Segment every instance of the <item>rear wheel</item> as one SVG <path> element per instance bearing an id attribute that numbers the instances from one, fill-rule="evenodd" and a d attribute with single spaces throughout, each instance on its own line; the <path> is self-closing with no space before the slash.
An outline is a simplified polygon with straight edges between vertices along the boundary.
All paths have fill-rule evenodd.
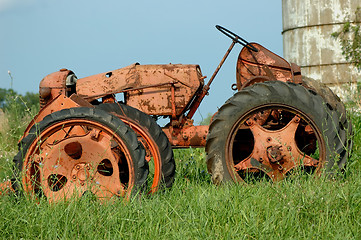
<path id="1" fill-rule="evenodd" d="M 123 104 L 115 103 L 111 103 L 109 104 L 102 104 L 97 107 L 120 118 L 125 123 L 129 125 L 138 135 L 138 140 L 142 143 L 146 150 L 146 158 L 150 166 L 150 172 L 149 176 L 151 183 L 150 192 L 155 192 L 163 187 L 170 188 L 174 182 L 175 172 L 175 162 L 171 145 L 167 137 L 157 123 L 148 115 L 132 107 Z"/>
<path id="2" fill-rule="evenodd" d="M 102 199 L 114 196 L 128 197 L 133 193 L 141 191 L 145 187 L 148 171 L 148 165 L 144 158 L 145 152 L 142 145 L 138 143 L 135 133 L 119 119 L 101 110 L 81 107 L 62 110 L 48 115 L 39 123 L 33 126 L 26 137 L 20 142 L 20 151 L 14 158 L 18 176 L 26 192 L 43 195 L 51 202 L 55 202 L 81 196 L 86 193 L 91 193 Z"/>
<path id="3" fill-rule="evenodd" d="M 237 93 L 232 97 L 221 107 L 211 123 L 206 146 L 208 171 L 212 174 L 212 181 L 217 184 L 226 181 L 241 181 L 246 179 L 250 176 L 267 176 L 274 181 L 281 180 L 296 169 L 301 169 L 320 173 L 322 168 L 331 173 L 335 162 L 339 162 L 345 147 L 345 140 L 338 135 L 343 134 L 345 130 L 340 129 L 339 122 L 340 115 L 328 105 L 324 103 L 322 97 L 297 84 L 274 81 L 255 84 Z"/>

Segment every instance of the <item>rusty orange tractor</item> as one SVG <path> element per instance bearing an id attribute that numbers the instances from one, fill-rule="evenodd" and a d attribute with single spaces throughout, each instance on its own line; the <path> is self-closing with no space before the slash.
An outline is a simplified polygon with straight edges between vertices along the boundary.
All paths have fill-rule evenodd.
<path id="1" fill-rule="evenodd" d="M 40 111 L 27 128 L 19 144 L 19 152 L 14 158 L 17 174 L 12 182 L 12 187 L 16 190 L 22 188 L 27 192 L 44 196 L 53 202 L 90 192 L 100 198 L 116 196 L 129 196 L 131 192 L 145 191 L 154 192 L 161 188 L 172 186 L 175 174 L 175 165 L 172 148 L 193 147 L 205 147 L 208 170 L 216 184 L 228 181 L 245 181 L 251 177 L 265 176 L 277 182 L 298 169 L 320 173 L 322 169 L 328 172 L 344 168 L 348 155 L 350 124 L 346 117 L 344 105 L 329 89 L 314 81 L 302 77 L 299 66 L 290 63 L 256 43 L 249 43 L 234 33 L 220 26 L 215 27 L 232 40 L 230 47 L 206 85 L 199 65 L 168 64 L 164 65 L 141 65 L 136 63 L 124 68 L 78 79 L 72 71 L 64 69 L 46 76 L 40 83 Z M 238 57 L 236 82 L 231 88 L 237 92 L 230 97 L 212 118 L 210 126 L 194 126 L 192 118 L 203 99 L 208 93 L 212 82 L 232 49 L 238 43 L 244 46 Z M 170 121 L 162 129 L 155 121 L 160 117 L 166 118 Z M 123 93 L 123 101 L 117 101 L 115 94 Z M 148 162 L 153 166 L 149 175 Z"/>

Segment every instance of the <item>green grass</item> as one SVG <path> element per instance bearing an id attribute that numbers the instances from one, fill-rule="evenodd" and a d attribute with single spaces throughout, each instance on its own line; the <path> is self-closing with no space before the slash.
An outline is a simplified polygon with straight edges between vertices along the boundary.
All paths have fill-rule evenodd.
<path id="1" fill-rule="evenodd" d="M 10 195 L 0 196 L 0 239 L 7 239 L 115 239 L 361 239 L 361 120 L 354 114 L 354 150 L 345 173 L 333 180 L 322 177 L 318 178 L 302 175 L 298 175 L 278 183 L 271 183 L 265 180 L 246 185 L 242 184 L 231 184 L 217 187 L 212 184 L 206 169 L 204 149 L 194 149 L 176 150 L 177 177 L 172 189 L 165 192 L 133 199 L 129 203 L 121 200 L 102 203 L 90 198 L 50 205 L 45 199 L 36 200 Z M 16 151 L 16 142 L 30 118 L 18 112 L 15 116 L 19 122 L 15 124 L 10 120 L 6 129 L 0 131 L 0 172 L 1 180 L 11 175 L 11 161 Z"/>

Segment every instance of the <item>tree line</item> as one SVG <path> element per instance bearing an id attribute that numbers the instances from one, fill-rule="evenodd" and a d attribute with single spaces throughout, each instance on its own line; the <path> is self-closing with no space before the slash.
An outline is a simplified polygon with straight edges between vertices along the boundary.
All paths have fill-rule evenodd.
<path id="1" fill-rule="evenodd" d="M 16 91 L 12 89 L 8 89 L 0 88 L 0 108 L 4 111 L 6 111 L 12 108 L 16 105 L 16 107 L 23 111 L 31 109 L 35 109 L 39 108 L 39 94 L 35 93 L 27 92 L 24 94 L 20 94 L 16 92 Z"/>

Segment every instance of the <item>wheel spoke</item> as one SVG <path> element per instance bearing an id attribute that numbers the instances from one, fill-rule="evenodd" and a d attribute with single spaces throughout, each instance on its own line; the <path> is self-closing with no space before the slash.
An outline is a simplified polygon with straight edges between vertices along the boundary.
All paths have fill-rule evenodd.
<path id="1" fill-rule="evenodd" d="M 55 175 L 59 175 L 68 177 L 70 176 L 71 168 L 70 170 L 67 166 L 57 165 L 52 166 L 45 164 L 43 165 L 39 165 L 39 169 L 41 173 L 41 178 L 48 179 L 50 175 L 55 174 Z"/>
<path id="2" fill-rule="evenodd" d="M 253 167 L 253 165 L 251 163 L 251 157 L 249 157 L 245 159 L 240 162 L 233 167 L 237 170 L 235 171 L 244 171 L 250 169 L 254 168 Z"/>
<path id="3" fill-rule="evenodd" d="M 251 156 L 246 159 L 242 161 L 235 165 L 236 172 L 237 171 L 241 171 L 256 172 L 259 170 L 261 170 L 267 172 L 272 171 L 272 167 L 271 169 L 269 166 L 262 163 L 263 161 L 258 160 Z"/>
<path id="4" fill-rule="evenodd" d="M 91 191 L 100 198 L 109 198 L 115 195 L 118 196 L 124 196 L 124 188 L 121 183 L 119 175 L 119 170 L 118 163 L 121 161 L 120 156 L 112 152 L 113 147 L 118 149 L 119 145 L 115 140 L 114 142 L 113 136 L 100 132 L 96 131 L 92 131 L 90 135 L 90 139 L 87 140 L 92 143 L 87 145 L 85 149 L 89 148 L 89 151 L 84 152 L 89 152 L 98 146 L 99 151 L 96 151 L 97 155 L 89 156 L 86 153 L 83 157 L 88 159 L 93 158 L 92 163 L 95 168 L 94 173 L 94 179 L 92 184 Z M 94 143 L 96 146 L 92 146 Z"/>
<path id="5" fill-rule="evenodd" d="M 47 177 L 52 174 L 57 174 L 65 176 L 69 175 L 73 165 L 70 158 L 60 149 L 60 146 L 51 146 L 53 147 L 48 147 L 44 149 L 41 155 L 40 161 L 38 164 L 39 168 L 42 173 L 42 177 L 48 178 Z"/>
<path id="6" fill-rule="evenodd" d="M 54 170 L 63 167 L 67 169 L 72 168 L 77 160 L 81 157 L 82 153 L 82 139 L 84 139 L 84 136 L 80 137 L 73 137 L 66 139 L 59 140 L 56 144 L 43 144 L 43 148 L 39 151 L 42 153 L 38 155 L 41 157 L 36 157 L 36 161 L 38 162 L 40 166 L 42 165 L 50 170 Z"/>
<path id="7" fill-rule="evenodd" d="M 83 152 L 83 154 L 80 160 L 84 162 L 90 163 L 94 166 L 97 166 L 101 161 L 105 159 L 109 159 L 111 161 L 116 161 L 111 149 L 112 147 L 112 139 L 109 139 L 109 136 L 100 134 L 99 138 L 95 139 L 90 135 L 85 136 L 82 142 Z"/>
<path id="8" fill-rule="evenodd" d="M 300 117 L 296 114 L 283 128 L 274 130 L 267 129 L 258 124 L 257 119 L 251 118 L 245 121 L 253 135 L 254 143 L 252 154 L 246 159 L 235 165 L 235 169 L 238 171 L 242 170 L 244 171 L 248 171 L 255 168 L 263 171 L 274 181 L 282 180 L 287 172 L 300 165 L 300 162 L 303 158 L 303 165 L 309 165 L 314 164 L 316 160 L 306 155 L 299 150 L 296 141 L 296 132 L 300 122 Z"/>
<path id="9" fill-rule="evenodd" d="M 301 151 L 298 147 L 296 143 L 287 146 L 287 148 L 286 157 L 287 161 L 283 162 L 282 167 L 283 165 L 283 170 L 285 173 L 290 171 L 294 168 L 302 166 L 317 167 L 319 163 L 319 160 L 315 159 Z"/>
<path id="10" fill-rule="evenodd" d="M 289 143 L 295 141 L 295 137 L 296 131 L 300 121 L 300 118 L 296 115 L 286 126 L 280 129 L 276 130 L 271 130 L 264 128 L 261 126 L 256 122 L 252 120 L 248 120 L 246 124 L 250 125 L 250 129 L 254 135 L 255 141 L 265 142 L 264 145 L 270 145 L 265 143 L 272 139 L 277 140 L 281 141 L 281 140 L 285 141 L 285 140 Z"/>
<path id="11" fill-rule="evenodd" d="M 319 160 L 313 158 L 307 155 L 306 155 L 302 158 L 301 159 L 301 165 L 306 166 L 314 167 L 318 167 L 319 163 Z"/>

